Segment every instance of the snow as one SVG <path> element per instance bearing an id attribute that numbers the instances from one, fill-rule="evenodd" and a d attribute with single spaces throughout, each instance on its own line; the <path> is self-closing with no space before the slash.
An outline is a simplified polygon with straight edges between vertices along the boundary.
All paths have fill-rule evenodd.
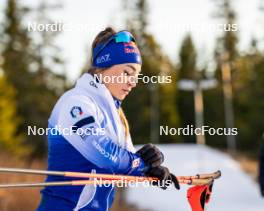
<path id="1" fill-rule="evenodd" d="M 194 175 L 198 173 L 209 173 L 217 170 L 221 170 L 222 174 L 221 178 L 215 181 L 211 200 L 206 208 L 206 211 L 264 211 L 264 200 L 260 195 L 257 183 L 248 175 L 242 171 L 238 163 L 235 161 L 228 155 L 224 153 L 206 146 L 190 144 L 172 144 L 170 145 L 157 145 L 164 154 L 165 156 L 165 160 L 164 165 L 168 167 L 170 171 L 178 175 Z M 190 211 L 191 209 L 186 197 L 187 189 L 191 186 L 182 185 L 180 191 L 178 191 L 171 186 L 166 191 L 156 187 L 144 187 L 141 185 L 137 188 L 132 187 L 127 190 L 126 196 L 128 202 L 134 204 L 141 209 L 144 209 L 152 211 Z"/>

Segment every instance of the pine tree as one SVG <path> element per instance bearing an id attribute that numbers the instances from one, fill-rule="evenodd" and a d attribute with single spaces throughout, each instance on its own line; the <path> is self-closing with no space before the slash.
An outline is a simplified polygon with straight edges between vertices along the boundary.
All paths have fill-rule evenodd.
<path id="1" fill-rule="evenodd" d="M 214 1 L 217 6 L 217 11 L 215 15 L 215 16 L 220 22 L 220 23 L 224 24 L 222 28 L 223 32 L 219 37 L 217 41 L 216 51 L 216 55 L 219 56 L 224 53 L 227 52 L 229 61 L 233 62 L 238 55 L 237 45 L 238 43 L 237 31 L 233 29 L 232 25 L 236 24 L 236 14 L 231 4 L 233 2 L 229 0 L 216 0 L 218 1 Z"/>
<path id="2" fill-rule="evenodd" d="M 15 89 L 9 84 L 3 74 L 1 74 L 0 77 L 0 114 L 1 112 L 0 119 L 0 149 L 2 150 L 6 150 L 9 152 L 14 154 L 14 155 L 23 157 L 28 155 L 30 153 L 30 149 L 26 147 L 25 146 L 23 142 L 24 138 L 22 134 L 17 134 L 17 127 L 19 123 L 19 119 L 16 113 L 16 112 Z"/>
<path id="3" fill-rule="evenodd" d="M 236 124 L 239 130 L 238 136 L 240 149 L 255 152 L 261 144 L 262 140 L 263 130 L 262 126 L 264 122 L 261 114 L 263 113 L 264 103 L 263 99 L 264 95 L 263 89 L 264 77 L 264 73 L 263 69 L 264 65 L 264 54 L 258 50 L 253 41 L 252 43 L 251 52 L 239 57 L 236 61 L 235 66 L 236 75 L 234 82 L 235 96 L 236 120 Z"/>
<path id="4" fill-rule="evenodd" d="M 222 128 L 227 127 L 225 120 L 224 99 L 223 88 L 222 71 L 221 67 L 224 56 L 227 63 L 230 64 L 231 72 L 231 86 L 233 82 L 233 75 L 234 69 L 232 65 L 238 57 L 239 53 L 237 49 L 238 40 L 237 33 L 233 28 L 234 24 L 236 24 L 236 14 L 232 6 L 232 1 L 228 0 L 218 0 L 213 2 L 216 4 L 216 9 L 213 16 L 223 25 L 222 32 L 217 39 L 217 43 L 215 51 L 215 56 L 216 64 L 215 77 L 218 81 L 218 85 L 215 89 L 207 91 L 204 95 L 204 104 L 206 108 L 205 113 L 205 118 L 207 121 L 207 125 L 216 128 Z M 209 144 L 214 146 L 221 147 L 226 147 L 226 137 L 218 136 L 213 136 L 207 135 L 206 138 Z M 233 100 L 228 98 L 230 103 Z"/>
<path id="5" fill-rule="evenodd" d="M 133 2 L 129 1 L 124 2 L 126 12 L 126 28 L 132 32 L 135 36 L 142 55 L 143 64 L 141 73 L 145 76 L 159 76 L 172 75 L 172 84 L 146 84 L 139 82 L 137 86 L 129 96 L 124 105 L 131 127 L 131 131 L 132 135 L 135 139 L 135 143 L 150 142 L 150 141 L 155 142 L 159 141 L 166 142 L 171 142 L 177 140 L 177 137 L 159 137 L 159 125 L 167 125 L 175 128 L 178 121 L 174 103 L 174 96 L 175 89 L 173 88 L 176 75 L 174 68 L 169 59 L 165 56 L 156 40 L 151 34 L 147 32 L 148 16 L 148 6 L 146 0 L 138 0 Z"/>
<path id="6" fill-rule="evenodd" d="M 53 39 L 55 35 L 49 33 L 45 34 L 39 34 L 38 38 L 41 38 L 37 41 L 33 38 L 35 34 L 29 32 L 23 23 L 24 18 L 29 12 L 33 13 L 31 9 L 27 9 L 18 4 L 16 0 L 8 0 L 5 12 L 3 31 L 3 50 L 2 54 L 3 58 L 3 70 L 9 83 L 16 89 L 15 96 L 17 107 L 17 114 L 20 120 L 17 129 L 19 133 L 23 134 L 25 141 L 32 150 L 31 156 L 33 157 L 45 154 L 46 148 L 46 136 L 27 136 L 28 126 L 35 126 L 38 128 L 47 128 L 47 121 L 53 106 L 58 96 L 65 88 L 65 76 L 59 74 L 55 74 L 53 70 L 53 66 L 58 66 L 62 64 L 59 54 L 49 55 L 47 49 L 56 49 L 56 46 L 52 46 Z M 40 5 L 39 14 L 45 9 L 45 5 Z"/>
<path id="7" fill-rule="evenodd" d="M 29 81 L 32 81 L 32 74 L 28 71 L 30 62 L 32 58 L 29 52 L 30 46 L 30 40 L 28 36 L 27 32 L 21 25 L 20 20 L 23 14 L 22 11 L 17 9 L 17 2 L 14 0 L 9 0 L 6 7 L 5 14 L 5 19 L 3 29 L 3 50 L 2 54 L 3 60 L 3 64 L 2 66 L 6 79 L 15 90 L 13 94 L 17 104 L 17 110 L 16 112 L 17 118 L 21 121 L 17 122 L 17 127 L 15 133 L 16 134 L 22 135 L 22 137 L 26 138 L 25 131 L 26 131 L 26 127 L 24 123 L 26 117 L 30 117 L 30 99 L 24 94 L 30 92 L 30 88 Z"/>
<path id="8" fill-rule="evenodd" d="M 179 74 L 178 81 L 183 79 L 196 80 L 198 75 L 197 76 L 196 57 L 196 51 L 192 40 L 190 35 L 188 35 L 184 38 L 180 51 L 180 61 Z M 179 114 L 180 122 L 180 127 L 187 127 L 187 125 L 195 125 L 195 119 L 194 121 L 195 116 L 194 111 L 194 93 L 191 91 L 178 90 L 177 99 L 177 106 Z M 195 136 L 184 136 L 184 141 L 189 142 L 195 142 Z"/>

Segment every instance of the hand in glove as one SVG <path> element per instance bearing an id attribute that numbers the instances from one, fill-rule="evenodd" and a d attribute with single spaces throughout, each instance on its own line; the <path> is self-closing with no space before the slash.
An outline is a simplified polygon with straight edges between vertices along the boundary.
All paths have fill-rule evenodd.
<path id="1" fill-rule="evenodd" d="M 157 167 L 161 165 L 162 164 L 164 160 L 164 156 L 163 154 L 155 145 L 151 144 L 146 144 L 140 149 L 136 152 L 143 160 L 146 166 L 150 167 L 151 168 Z"/>
<path id="2" fill-rule="evenodd" d="M 168 186 L 172 183 L 174 183 L 175 188 L 179 190 L 180 188 L 179 182 L 178 181 L 175 175 L 169 172 L 169 169 L 163 166 L 159 166 L 157 167 L 151 168 L 144 174 L 147 176 L 152 177 L 156 177 L 160 180 L 152 183 L 154 185 L 156 185 L 165 190 L 166 190 Z"/>

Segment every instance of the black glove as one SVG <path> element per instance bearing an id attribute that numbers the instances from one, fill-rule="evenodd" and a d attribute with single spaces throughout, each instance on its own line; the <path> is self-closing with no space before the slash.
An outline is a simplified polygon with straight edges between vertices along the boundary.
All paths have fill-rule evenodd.
<path id="1" fill-rule="evenodd" d="M 175 188 L 179 190 L 180 188 L 179 182 L 178 181 L 176 177 L 176 176 L 169 172 L 169 169 L 163 166 L 159 166 L 157 167 L 151 168 L 144 174 L 147 176 L 152 177 L 156 177 L 160 180 L 159 181 L 155 181 L 151 184 L 156 185 L 165 190 L 166 190 L 168 186 L 172 183 L 174 183 Z"/>
<path id="2" fill-rule="evenodd" d="M 146 144 L 140 149 L 136 152 L 143 160 L 145 164 L 151 168 L 159 166 L 163 163 L 164 159 L 164 155 L 163 154 L 155 145 L 151 144 Z"/>

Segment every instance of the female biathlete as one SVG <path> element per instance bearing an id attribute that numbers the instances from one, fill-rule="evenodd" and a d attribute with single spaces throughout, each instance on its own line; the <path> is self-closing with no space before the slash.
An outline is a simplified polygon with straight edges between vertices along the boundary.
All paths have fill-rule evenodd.
<path id="1" fill-rule="evenodd" d="M 111 28 L 107 28 L 98 34 L 92 45 L 92 67 L 78 79 L 75 87 L 63 94 L 54 107 L 48 122 L 50 130 L 48 137 L 48 169 L 58 171 L 94 172 L 99 173 L 157 177 L 161 188 L 166 189 L 169 184 L 174 183 L 175 187 L 179 190 L 179 185 L 175 176 L 169 172 L 168 168 L 161 165 L 164 160 L 163 154 L 152 144 L 145 145 L 136 152 L 131 141 L 128 124 L 124 114 L 121 108 L 121 102 L 136 85 L 135 79 L 138 75 L 141 69 L 141 57 L 134 38 L 129 31 L 124 31 L 116 32 Z M 102 211 L 106 211 L 111 207 L 114 197 L 115 188 L 112 186 L 108 187 L 104 186 L 87 185 L 85 186 L 61 186 L 45 187 L 41 192 L 42 198 L 37 211 L 67 211 L 73 210 L 86 211 L 91 210 Z M 67 177 L 63 178 L 56 176 L 48 176 L 46 181 L 65 181 L 75 179 Z M 114 76 L 120 76 L 124 77 L 122 81 L 113 80 L 109 83 L 104 82 L 106 78 L 118 78 Z M 54 129 L 59 132 L 54 134 Z"/>

